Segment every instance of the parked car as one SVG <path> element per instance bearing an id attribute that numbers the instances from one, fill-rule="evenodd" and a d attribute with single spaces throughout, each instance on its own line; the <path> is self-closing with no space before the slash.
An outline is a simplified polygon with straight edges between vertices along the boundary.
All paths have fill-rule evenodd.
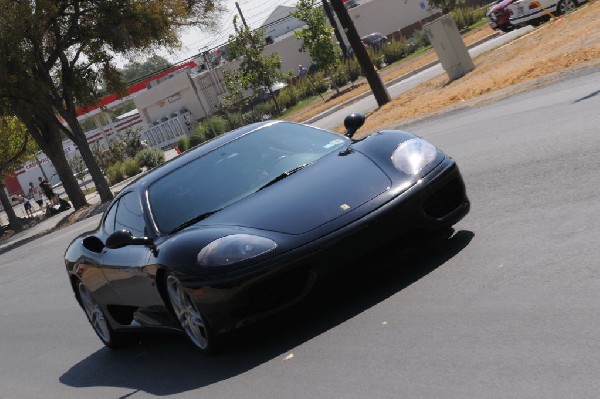
<path id="1" fill-rule="evenodd" d="M 549 18 L 548 12 L 549 12 L 556 16 L 564 14 L 575 9 L 583 1 L 579 2 L 578 0 L 562 0 L 558 1 L 554 0 L 518 0 L 509 5 L 509 11 L 511 14 L 509 21 L 513 26 L 522 26 L 531 23 L 535 23 Z"/>
<path id="2" fill-rule="evenodd" d="M 258 92 L 257 97 L 259 101 L 267 101 L 271 99 L 271 95 L 269 91 L 266 86 L 264 87 L 259 88 Z M 288 86 L 288 84 L 284 82 L 276 82 L 271 86 L 271 90 L 275 95 L 279 95 L 280 90 Z"/>
<path id="3" fill-rule="evenodd" d="M 494 29 L 503 30 L 501 31 L 507 32 L 513 29 L 513 25 L 509 22 L 510 14 L 508 6 L 516 0 L 499 0 L 494 3 L 487 11 L 486 15 L 489 20 L 490 26 Z"/>
<path id="4" fill-rule="evenodd" d="M 75 239 L 66 250 L 65 261 L 70 284 L 94 331 L 106 346 L 116 348 L 131 342 L 136 333 L 146 330 L 182 330 L 201 351 L 212 352 L 219 341 L 219 334 L 241 327 L 279 311 L 303 299 L 322 277 L 345 273 L 345 267 L 359 256 L 375 251 L 391 241 L 397 246 L 418 231 L 446 231 L 466 215 L 470 207 L 462 177 L 454 160 L 423 139 L 402 131 L 386 130 L 355 141 L 351 136 L 364 122 L 364 116 L 353 114 L 344 121 L 349 131 L 344 136 L 306 125 L 280 121 L 260 122 L 224 134 L 154 169 L 122 190 L 108 207 L 96 229 Z"/>
<path id="5" fill-rule="evenodd" d="M 362 37 L 361 36 L 361 40 L 366 47 L 377 48 L 381 47 L 382 45 L 390 43 L 387 37 L 387 36 L 383 34 L 378 32 L 374 32 L 369 34 Z"/>

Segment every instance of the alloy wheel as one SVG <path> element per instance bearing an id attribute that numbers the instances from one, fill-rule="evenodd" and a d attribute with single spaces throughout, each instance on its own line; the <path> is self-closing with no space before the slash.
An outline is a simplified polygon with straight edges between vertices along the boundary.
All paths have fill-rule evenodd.
<path id="1" fill-rule="evenodd" d="M 167 292 L 174 312 L 182 328 L 195 345 L 202 350 L 208 350 L 209 344 L 209 329 L 204 319 L 186 292 L 177 278 L 170 274 L 167 278 Z"/>
<path id="2" fill-rule="evenodd" d="M 103 342 L 107 343 L 111 341 L 111 331 L 103 311 L 98 303 L 94 299 L 88 289 L 81 283 L 79 283 L 79 294 L 83 308 L 92 326 L 99 337 Z"/>

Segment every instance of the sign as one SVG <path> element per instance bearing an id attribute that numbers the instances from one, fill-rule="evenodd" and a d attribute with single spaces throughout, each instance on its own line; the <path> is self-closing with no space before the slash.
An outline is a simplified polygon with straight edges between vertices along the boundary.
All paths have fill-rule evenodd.
<path id="1" fill-rule="evenodd" d="M 424 10 L 426 9 L 426 5 L 425 1 L 420 1 L 419 4 L 420 8 Z"/>

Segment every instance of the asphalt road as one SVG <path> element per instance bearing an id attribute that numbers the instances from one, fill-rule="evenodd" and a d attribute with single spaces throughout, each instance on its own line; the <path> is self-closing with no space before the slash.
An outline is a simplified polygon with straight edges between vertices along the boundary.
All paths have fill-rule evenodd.
<path id="1" fill-rule="evenodd" d="M 406 253 L 392 247 L 380 256 L 361 260 L 364 270 L 356 270 L 326 292 L 318 293 L 306 304 L 228 338 L 230 349 L 217 357 L 202 357 L 179 335 L 152 336 L 135 347 L 116 352 L 102 347 L 73 298 L 60 257 L 70 239 L 98 222 L 97 217 L 52 234 L 0 256 L 0 398 L 142 398 L 161 396 L 184 398 L 559 398 L 593 398 L 600 392 L 600 275 L 598 259 L 600 188 L 600 68 L 553 85 L 478 108 L 459 111 L 406 127 L 454 156 L 463 171 L 473 210 L 457 227 L 453 238 Z"/>

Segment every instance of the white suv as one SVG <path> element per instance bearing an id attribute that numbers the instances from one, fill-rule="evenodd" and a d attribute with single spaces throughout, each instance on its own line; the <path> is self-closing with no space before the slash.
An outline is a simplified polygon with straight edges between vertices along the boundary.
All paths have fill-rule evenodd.
<path id="1" fill-rule="evenodd" d="M 518 0 L 508 6 L 510 14 L 509 22 L 515 26 L 521 26 L 544 19 L 548 18 L 550 13 L 555 16 L 560 15 L 573 10 L 581 3 L 586 0 Z"/>

